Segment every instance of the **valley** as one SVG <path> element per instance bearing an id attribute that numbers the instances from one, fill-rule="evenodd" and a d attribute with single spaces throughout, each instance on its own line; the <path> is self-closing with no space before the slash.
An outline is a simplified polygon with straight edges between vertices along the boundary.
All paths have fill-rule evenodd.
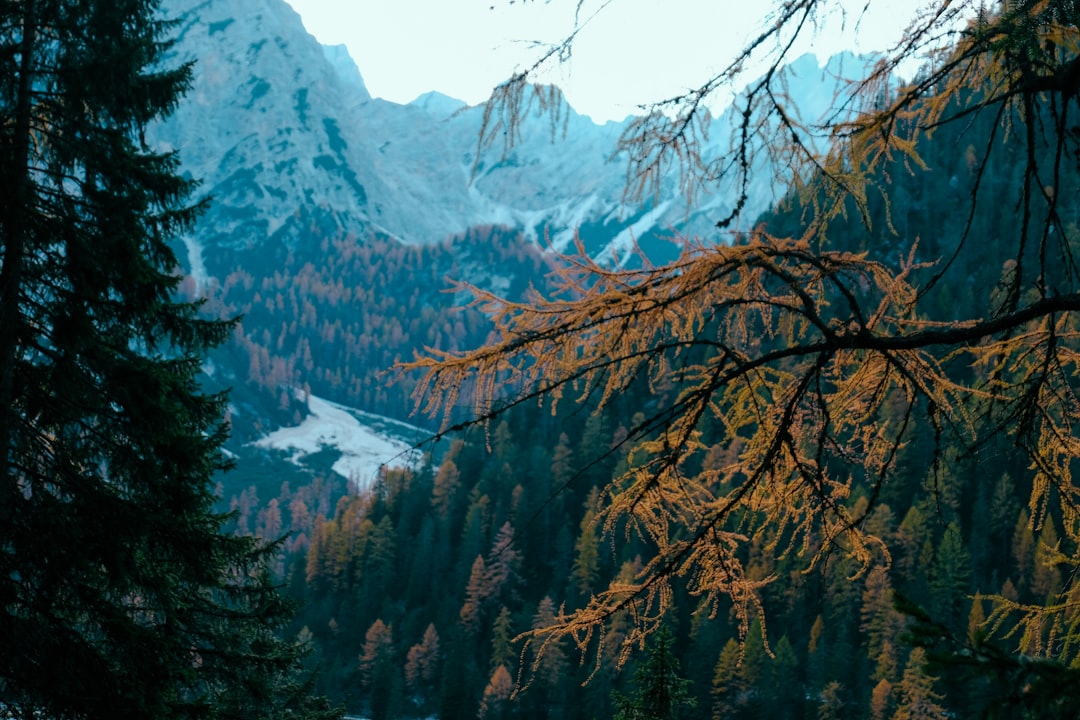
<path id="1" fill-rule="evenodd" d="M 659 422 L 686 403 L 688 380 L 732 347 L 782 358 L 785 344 L 821 334 L 823 344 L 863 321 L 924 329 L 995 313 L 1017 262 L 1009 239 L 1019 225 L 1016 198 L 1026 186 L 1021 140 L 1013 134 L 981 150 L 997 126 L 984 113 L 918 137 L 917 162 L 898 153 L 880 161 L 862 205 L 840 205 L 827 230 L 790 250 L 793 257 L 819 242 L 853 265 L 820 275 L 833 292 L 818 308 L 784 271 L 745 289 L 794 294 L 752 319 L 730 328 L 723 313 L 703 314 L 692 342 L 618 386 L 569 382 L 560 404 L 498 406 L 490 423 L 472 426 L 474 390 L 465 383 L 444 421 L 417 408 L 418 375 L 398 369 L 420 355 L 464 353 L 508 338 L 491 307 L 473 305 L 469 285 L 512 303 L 587 296 L 587 283 L 567 293 L 558 272 L 580 246 L 593 279 L 707 255 L 709 247 L 752 247 L 758 227 L 778 238 L 803 238 L 807 220 L 832 198 L 755 154 L 746 204 L 727 228 L 715 224 L 734 210 L 735 175 L 724 175 L 688 203 L 676 167 L 660 180 L 656 194 L 631 203 L 618 143 L 626 124 L 596 125 L 559 101 L 545 114 L 530 108 L 513 143 L 483 145 L 484 111 L 434 93 L 401 106 L 371 97 L 344 48 L 322 48 L 281 0 L 167 0 L 165 10 L 180 20 L 174 59 L 197 61 L 189 98 L 147 138 L 177 155 L 211 203 L 178 254 L 186 259 L 184 292 L 211 316 L 241 318 L 230 340 L 212 353 L 207 388 L 230 391 L 228 448 L 237 467 L 219 478 L 220 505 L 234 513 L 229 530 L 281 542 L 274 574 L 300 611 L 287 631 L 310 649 L 317 689 L 355 715 L 370 718 L 612 718 L 650 646 L 633 629 L 656 619 L 660 600 L 632 603 L 577 634 L 539 644 L 530 632 L 557 625 L 613 587 L 631 587 L 653 568 L 662 543 L 646 520 L 610 519 L 614 491 L 632 486 L 633 468 L 660 440 Z M 1074 592 L 1070 575 L 1049 558 L 1068 548 L 1067 514 L 1025 502 L 1044 482 L 1010 435 L 989 431 L 1000 375 L 956 351 L 924 359 L 985 391 L 953 419 L 908 376 L 850 400 L 850 413 L 878 403 L 864 427 L 850 428 L 817 405 L 790 411 L 800 422 L 823 417 L 820 453 L 797 468 L 787 496 L 846 522 L 769 525 L 768 500 L 739 511 L 724 527 L 754 601 L 694 589 L 701 576 L 680 569 L 663 603 L 681 673 L 695 702 L 680 718 L 906 717 L 917 695 L 951 717 L 993 695 L 993 677 L 924 672 L 925 655 L 911 638 L 924 611 L 947 641 L 971 642 L 1008 601 L 1024 607 Z M 738 462 L 752 448 L 756 424 L 737 426 L 703 412 L 676 476 L 714 473 L 714 486 L 738 497 L 751 476 Z M 782 70 L 791 101 L 809 118 L 829 116 L 835 91 L 869 62 L 846 54 L 823 62 L 804 56 Z M 1071 248 L 1080 217 L 1075 163 L 1065 162 L 1058 182 L 1023 222 L 1057 228 Z M 858 561 L 843 552 L 817 554 L 825 540 L 855 528 L 882 540 Z M 738 129 L 738 107 L 709 120 L 703 165 L 727 147 Z M 884 290 L 852 258 L 919 287 L 917 314 Z M 806 306 L 812 321 L 797 333 L 769 314 Z M 823 399 L 860 371 L 854 362 L 814 390 Z M 886 435 L 896 442 L 865 466 L 852 459 Z M 1018 251 L 1028 267 L 1046 259 L 1044 246 Z M 772 378 L 803 368 L 794 360 L 767 366 Z M 779 407 L 791 395 L 769 389 L 757 401 Z M 1067 286 L 1068 263 L 1039 280 Z M 680 519 L 674 538 L 683 542 L 697 520 Z M 970 198 L 981 210 L 968 216 L 956 210 Z M 513 399 L 514 382 L 496 385 Z"/>

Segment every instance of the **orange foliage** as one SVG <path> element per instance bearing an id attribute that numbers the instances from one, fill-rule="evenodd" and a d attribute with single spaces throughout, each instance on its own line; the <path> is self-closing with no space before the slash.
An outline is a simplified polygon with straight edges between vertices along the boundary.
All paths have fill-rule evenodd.
<path id="1" fill-rule="evenodd" d="M 1056 172 L 1034 148 L 1043 143 L 1062 156 L 1076 151 L 1077 141 L 1058 110 L 1039 112 L 1049 95 L 1062 106 L 1076 104 L 1079 61 L 1077 27 L 1059 16 L 1058 2 L 1007 3 L 996 17 L 980 12 L 954 47 L 939 52 L 914 83 L 897 88 L 891 74 L 916 49 L 929 46 L 966 3 L 942 3 L 916 19 L 902 44 L 850 90 L 861 115 L 828 126 L 833 144 L 819 155 L 768 76 L 750 88 L 740 142 L 726 158 L 746 185 L 753 142 L 766 143 L 785 169 L 796 167 L 794 200 L 803 210 L 803 223 L 794 237 L 775 237 L 762 228 L 727 246 L 688 241 L 682 258 L 661 267 L 610 270 L 579 254 L 557 270 L 557 290 L 518 301 L 462 284 L 499 333 L 478 350 L 437 349 L 403 367 L 422 372 L 415 392 L 423 409 L 454 428 L 461 402 L 471 406 L 475 423 L 486 424 L 508 408 L 525 402 L 609 404 L 639 383 L 647 384 L 658 404 L 626 434 L 627 470 L 605 487 L 597 521 L 608 535 L 639 537 L 654 552 L 634 578 L 613 582 L 576 611 L 555 613 L 533 631 L 541 649 L 569 636 L 582 651 L 604 647 L 607 620 L 627 610 L 638 623 L 621 641 L 629 648 L 659 624 L 677 580 L 715 610 L 730 600 L 744 635 L 760 606 L 757 594 L 773 577 L 756 577 L 743 566 L 753 547 L 812 570 L 827 554 L 841 550 L 855 560 L 855 576 L 891 561 L 886 545 L 864 522 L 915 424 L 924 421 L 938 439 L 945 430 L 972 447 L 988 435 L 1009 433 L 1036 472 L 1029 510 L 1037 528 L 1053 503 L 1073 547 L 1080 539 L 1080 490 L 1072 480 L 1080 448 L 1080 402 L 1073 379 L 1080 370 L 1080 338 L 1074 317 L 1080 306 L 1076 272 L 1060 272 L 1051 256 L 1072 259 L 1069 235 L 1056 217 Z M 937 319 L 925 299 L 953 265 L 948 256 L 936 264 L 920 262 L 918 238 L 899 238 L 900 260 L 832 249 L 828 230 L 853 214 L 869 226 L 871 197 L 883 195 L 888 223 L 889 166 L 919 167 L 919 140 L 944 122 L 980 112 L 994 113 L 1002 132 L 1027 134 L 1027 167 L 1017 204 L 1026 213 L 997 289 L 987 289 L 986 315 Z M 671 157 L 708 170 L 693 140 L 694 114 L 715 85 L 681 98 L 675 118 L 657 112 L 633 124 L 624 139 L 631 153 L 633 190 L 650 187 Z M 820 10 L 824 1 L 784 2 L 782 15 L 744 55 Z M 992 136 L 974 161 L 977 187 L 994 141 Z M 507 84 L 503 109 L 513 114 L 522 94 Z M 956 254 L 969 244 L 970 217 L 952 244 Z M 1020 622 L 1039 627 L 1042 608 L 1008 608 L 1029 612 Z M 854 487 L 869 488 L 870 502 L 852 503 Z M 705 439 L 705 427 L 720 428 L 721 445 Z M 731 80 L 742 69 L 735 64 L 715 81 Z M 754 132 L 780 127 L 780 133 L 754 138 Z"/>

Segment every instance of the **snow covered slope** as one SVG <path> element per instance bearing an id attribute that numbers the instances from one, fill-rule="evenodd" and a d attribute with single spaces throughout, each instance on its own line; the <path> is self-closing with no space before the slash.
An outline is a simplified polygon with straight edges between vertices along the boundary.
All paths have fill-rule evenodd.
<path id="1" fill-rule="evenodd" d="M 381 467 L 412 467 L 420 460 L 419 452 L 411 448 L 429 435 L 426 431 L 403 423 L 367 413 L 309 395 L 307 399 L 308 415 L 298 426 L 281 428 L 251 444 L 262 449 L 283 451 L 289 455 L 289 461 L 297 465 L 305 466 L 305 459 L 328 450 L 338 454 L 331 467 L 334 472 L 349 480 L 357 488 L 366 488 L 376 478 Z"/>

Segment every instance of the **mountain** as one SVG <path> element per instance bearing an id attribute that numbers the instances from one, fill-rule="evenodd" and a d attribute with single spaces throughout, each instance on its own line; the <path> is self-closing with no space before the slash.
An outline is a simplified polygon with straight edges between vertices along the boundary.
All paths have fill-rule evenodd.
<path id="1" fill-rule="evenodd" d="M 564 106 L 553 134 L 549 117 L 529 116 L 517 145 L 476 156 L 482 110 L 433 92 L 402 106 L 369 97 L 357 65 L 339 48 L 319 47 L 286 4 L 274 0 L 166 1 L 180 21 L 176 58 L 197 59 L 195 84 L 186 103 L 150 139 L 177 151 L 216 202 L 186 243 L 191 277 L 184 290 L 206 296 L 208 313 L 242 317 L 233 338 L 207 364 L 207 384 L 232 388 L 230 418 L 237 464 L 219 489 L 238 532 L 283 540 L 274 570 L 302 611 L 290 632 L 314 648 L 320 688 L 361 718 L 559 717 L 574 720 L 615 716 L 613 690 L 627 697 L 634 661 L 619 675 L 618 649 L 634 613 L 656 607 L 636 604 L 576 647 L 563 643 L 523 646 L 512 639 L 597 596 L 614 577 L 633 583 L 655 552 L 654 538 L 620 524 L 605 538 L 600 491 L 621 474 L 636 447 L 626 439 L 638 413 L 679 401 L 678 388 L 631 383 L 597 414 L 588 402 L 517 406 L 486 428 L 447 437 L 409 470 L 374 471 L 384 462 L 413 464 L 405 448 L 436 429 L 411 416 L 410 380 L 385 371 L 423 346 L 451 352 L 489 341 L 490 319 L 447 288 L 449 279 L 463 279 L 513 298 L 543 284 L 555 256 L 532 241 L 547 234 L 559 246 L 579 228 L 591 253 L 610 260 L 632 235 L 651 241 L 670 227 L 706 231 L 727 206 L 723 186 L 687 210 L 670 176 L 652 203 L 627 207 L 622 201 L 623 165 L 609 155 L 625 124 L 595 125 Z M 915 626 L 895 609 L 893 597 L 909 598 L 955 639 L 978 638 L 989 592 L 1031 609 L 1058 595 L 1069 580 L 1046 560 L 1059 545 L 1060 512 L 1049 508 L 1038 531 L 1025 500 L 1043 478 L 1016 449 L 1017 437 L 982 432 L 995 413 L 971 413 L 977 443 L 943 425 L 939 410 L 898 390 L 896 407 L 882 407 L 881 431 L 898 428 L 904 440 L 877 478 L 854 466 L 842 502 L 890 547 L 883 565 L 861 574 L 856 560 L 837 552 L 808 573 L 798 552 L 781 553 L 745 514 L 723 530 L 747 535 L 746 576 L 775 579 L 761 589 L 761 616 L 739 618 L 725 601 L 713 604 L 676 582 L 669 619 L 680 640 L 674 648 L 698 702 L 682 718 L 900 717 L 917 698 L 953 697 L 935 716 L 972 717 L 987 703 L 1017 708 L 1032 685 L 1009 663 L 992 679 L 972 679 L 964 662 L 914 694 L 923 656 L 909 647 Z M 1075 165 L 1064 163 L 1059 183 L 1044 192 L 1061 226 L 1017 212 L 1027 166 L 1022 133 L 1007 133 L 980 164 L 978 150 L 996 137 L 998 117 L 981 112 L 922 135 L 916 149 L 925 166 L 890 157 L 877 179 L 888 197 L 870 194 L 864 216 L 839 217 L 830 228 L 829 246 L 932 276 L 944 266 L 950 274 L 920 299 L 923 323 L 981 316 L 1015 269 L 1013 240 L 1021 223 L 1063 230 L 1057 237 L 1074 238 L 1080 215 Z M 786 68 L 787 93 L 806 120 L 827 111 L 838 79 L 860 62 L 847 55 L 824 64 L 805 56 Z M 718 450 L 701 461 L 727 463 L 740 450 L 719 422 L 703 421 L 695 443 Z M 797 237 L 805 219 L 795 198 L 760 218 L 775 235 Z M 757 165 L 747 223 L 784 190 L 764 165 Z M 961 369 L 997 388 L 1000 366 Z M 731 116 L 721 116 L 710 129 L 714 144 L 729 137 Z M 514 667 L 528 689 L 509 700 Z M 821 526 L 805 526 L 808 548 L 820 540 Z M 978 193 L 979 213 L 956 212 Z M 847 444 L 840 443 L 834 460 L 842 473 Z M 773 538 L 781 547 L 792 534 L 786 525 Z"/>
<path id="2" fill-rule="evenodd" d="M 207 273 L 221 273 L 219 249 L 260 248 L 268 243 L 296 247 L 313 221 L 364 237 L 375 231 L 409 244 L 431 244 L 481 225 L 502 225 L 518 229 L 531 239 L 550 238 L 557 250 L 567 247 L 577 230 L 594 253 L 676 230 L 708 235 L 714 220 L 730 212 L 730 192 L 720 186 L 688 208 L 674 176 L 664 179 L 659 195 L 642 205 L 624 204 L 625 164 L 612 154 L 625 123 L 596 124 L 575 112 L 555 93 L 556 118 L 531 110 L 513 147 L 493 147 L 477 152 L 484 111 L 431 92 L 404 106 L 370 97 L 359 71 L 344 47 L 325 48 L 304 30 L 300 17 L 282 0 L 165 0 L 163 11 L 179 20 L 174 59 L 196 61 L 193 89 L 174 115 L 155 129 L 150 139 L 163 148 L 178 148 L 185 169 L 202 180 L 214 203 L 189 246 L 193 268 L 200 246 L 206 253 Z M 800 99 L 831 98 L 838 80 L 808 57 L 796 62 Z M 768 173 L 763 173 L 742 216 L 750 221 L 776 199 Z M 714 144 L 726 142 L 731 135 L 732 113 L 713 119 L 709 132 Z"/>
<path id="3" fill-rule="evenodd" d="M 622 262 L 635 241 L 655 259 L 673 256 L 679 248 L 665 239 L 676 232 L 709 236 L 716 218 L 729 214 L 731 192 L 721 186 L 687 206 L 674 173 L 662 180 L 659 195 L 638 206 L 625 203 L 626 163 L 613 152 L 627 123 L 596 124 L 569 107 L 555 88 L 541 89 L 556 113 L 530 108 L 512 147 L 477 148 L 485 111 L 432 91 L 405 106 L 370 97 L 360 70 L 343 46 L 323 47 L 305 30 L 298 14 L 282 0 L 164 0 L 162 12 L 177 21 L 171 62 L 194 62 L 192 88 L 173 115 L 150 130 L 146 139 L 161 149 L 177 149 L 184 172 L 201 179 L 212 204 L 182 248 L 192 292 L 208 297 L 210 312 L 243 318 L 234 340 L 214 357 L 217 385 L 233 388 L 233 451 L 248 457 L 274 429 L 303 426 L 313 409 L 290 398 L 299 389 L 347 407 L 406 421 L 412 408 L 409 378 L 388 379 L 387 368 L 427 346 L 451 350 L 484 343 L 491 328 L 480 312 L 453 309 L 463 298 L 441 292 L 449 277 L 519 296 L 532 284 L 543 285 L 547 262 L 537 248 L 548 241 L 557 250 L 567 249 L 578 232 L 587 251 L 604 262 Z M 809 55 L 787 68 L 790 94 L 815 118 L 833 95 L 844 59 L 833 60 L 824 69 Z M 760 167 L 743 218 L 752 219 L 776 199 L 771 173 Z M 706 158 L 730 138 L 734 111 L 712 120 Z M 337 459 L 351 452 L 333 435 L 323 443 Z"/>

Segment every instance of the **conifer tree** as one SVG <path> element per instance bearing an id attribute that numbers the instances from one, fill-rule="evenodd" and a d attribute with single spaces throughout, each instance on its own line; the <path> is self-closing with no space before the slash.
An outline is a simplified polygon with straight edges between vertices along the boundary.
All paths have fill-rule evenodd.
<path id="1" fill-rule="evenodd" d="M 520 580 L 521 555 L 515 546 L 515 530 L 510 522 L 506 522 L 500 528 L 494 540 L 488 555 L 485 579 L 488 595 L 495 596 L 502 592 L 512 597 Z"/>
<path id="2" fill-rule="evenodd" d="M 615 720 L 677 720 L 682 709 L 695 707 L 696 701 L 689 692 L 689 681 L 679 676 L 679 664 L 672 650 L 673 638 L 671 631 L 663 626 L 651 639 L 642 663 L 635 672 L 633 680 L 633 689 L 629 695 L 613 692 L 613 699 L 617 708 Z"/>
<path id="3" fill-rule="evenodd" d="M 885 720 L 889 717 L 892 704 L 893 687 L 889 680 L 882 678 L 874 687 L 871 694 L 870 713 L 871 720 Z"/>
<path id="4" fill-rule="evenodd" d="M 365 633 L 363 649 L 359 659 L 358 666 L 363 684 L 368 693 L 370 716 L 373 720 L 386 720 L 390 715 L 392 705 L 397 694 L 399 684 L 397 670 L 393 662 L 393 629 L 380 619 L 376 619 Z"/>
<path id="5" fill-rule="evenodd" d="M 514 688 L 513 681 L 505 665 L 498 665 L 484 690 L 478 714 L 479 720 L 499 720 L 509 715 L 506 709 L 511 697 Z"/>
<path id="6" fill-rule="evenodd" d="M 518 660 L 519 653 L 515 651 L 513 642 L 515 635 L 513 628 L 513 619 L 510 610 L 503 605 L 493 624 L 492 631 L 491 664 L 493 668 L 503 665 L 514 667 Z"/>
<path id="7" fill-rule="evenodd" d="M 930 593 L 935 609 L 934 616 L 954 629 L 961 628 L 960 622 L 965 619 L 968 603 L 967 594 L 970 583 L 970 561 L 968 553 L 963 544 L 959 528 L 955 523 L 949 523 L 935 552 L 934 561 L 930 568 Z"/>
<path id="8" fill-rule="evenodd" d="M 844 700 L 845 690 L 843 684 L 838 681 L 830 681 L 821 691 L 817 708 L 817 720 L 841 720 L 846 716 L 845 709 L 848 703 Z"/>
<path id="9" fill-rule="evenodd" d="M 599 540 L 596 534 L 595 522 L 598 499 L 598 490 L 593 488 L 586 502 L 586 511 L 580 523 L 579 534 L 575 544 L 575 558 L 571 572 L 574 587 L 579 597 L 586 599 L 595 591 L 595 583 L 597 579 L 599 559 Z"/>
<path id="10" fill-rule="evenodd" d="M 926 654 L 922 647 L 917 647 L 911 653 L 900 684 L 897 690 L 900 699 L 896 710 L 892 716 L 893 720 L 945 720 L 950 714 L 940 705 L 941 695 L 934 690 L 933 685 L 936 679 L 925 672 Z"/>
<path id="11" fill-rule="evenodd" d="M 27 0 L 0 4 L 0 257 L 0 645 L 0 704 L 21 708 L 28 718 L 191 718 L 329 715 L 325 707 L 307 701 L 307 685 L 296 681 L 300 649 L 274 636 L 291 614 L 269 579 L 265 562 L 276 549 L 256 539 L 226 536 L 214 507 L 212 475 L 227 464 L 222 454 L 224 397 L 203 392 L 196 381 L 204 353 L 228 337 L 231 322 L 200 318 L 197 305 L 180 301 L 172 239 L 191 227 L 201 207 L 188 201 L 195 182 L 179 176 L 176 157 L 146 147 L 142 129 L 174 108 L 189 83 L 190 66 L 169 66 L 169 28 L 153 0 Z"/>
<path id="12" fill-rule="evenodd" d="M 487 570 L 482 556 L 477 555 L 473 563 L 465 593 L 465 601 L 459 612 L 460 622 L 466 633 L 473 636 L 479 631 L 481 613 L 484 603 L 490 595 L 490 589 Z"/>
<path id="13" fill-rule="evenodd" d="M 1058 545 L 1058 539 L 1052 518 L 1047 518 L 1038 539 L 1034 555 L 1031 589 L 1037 601 L 1050 601 L 1054 595 L 1061 591 L 1061 572 L 1054 563 L 1053 558 L 1054 554 L 1060 552 Z"/>
<path id="14" fill-rule="evenodd" d="M 888 574 L 884 568 L 877 567 L 867 575 L 866 588 L 863 594 L 861 611 L 862 621 L 860 628 L 865 634 L 868 656 L 875 661 L 881 656 L 883 646 L 898 638 L 903 628 L 903 619 L 894 607 L 892 599 L 893 592 Z"/>
<path id="15" fill-rule="evenodd" d="M 765 705 L 768 717 L 786 720 L 795 720 L 802 715 L 801 701 L 804 695 L 803 686 L 800 679 L 799 661 L 787 636 L 783 635 L 773 648 L 773 657 L 767 661 L 767 681 L 773 691 L 765 693 L 766 697 Z"/>
<path id="16" fill-rule="evenodd" d="M 728 639 L 722 650 L 715 666 L 711 692 L 713 705 L 712 710 L 712 716 L 718 718 L 734 717 L 738 708 L 743 702 L 743 694 L 745 690 L 741 681 L 739 670 L 741 658 L 740 644 L 735 639 Z"/>
<path id="17" fill-rule="evenodd" d="M 409 649 L 404 670 L 404 675 L 406 686 L 411 698 L 418 708 L 422 710 L 428 701 L 433 697 L 440 659 L 440 646 L 438 633 L 434 625 L 429 623 L 424 633 L 422 640 Z"/>

